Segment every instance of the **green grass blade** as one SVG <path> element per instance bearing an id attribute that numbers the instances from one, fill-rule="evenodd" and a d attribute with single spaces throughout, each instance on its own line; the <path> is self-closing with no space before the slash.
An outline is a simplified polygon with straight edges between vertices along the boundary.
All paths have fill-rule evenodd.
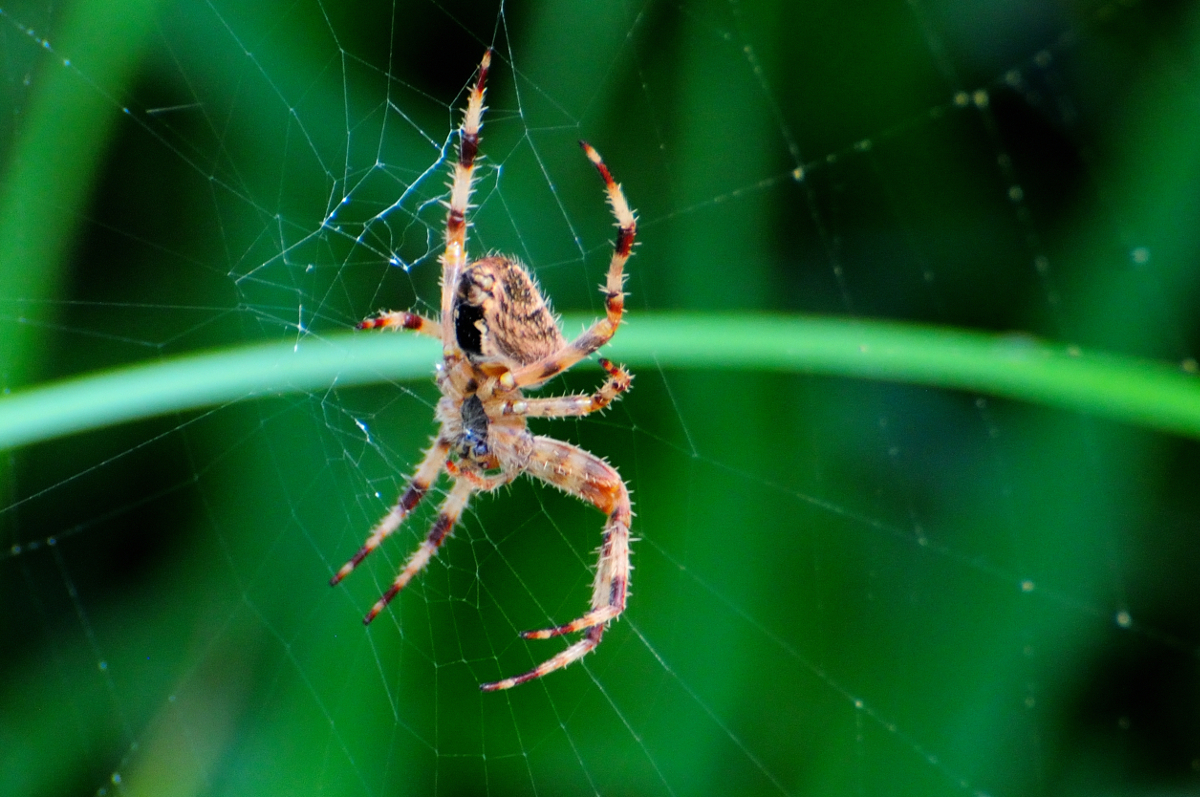
<path id="1" fill-rule="evenodd" d="M 856 320 L 743 315 L 641 315 L 626 325 L 604 353 L 635 368 L 764 370 L 844 376 L 971 391 L 1050 405 L 1189 436 L 1200 437 L 1200 381 L 1175 366 L 1120 356 L 1073 351 L 1022 335 L 993 335 L 954 329 Z M 392 381 L 430 378 L 439 351 L 436 342 L 410 335 L 341 333 L 324 337 L 310 336 L 297 343 L 265 344 L 180 357 L 80 377 L 22 391 L 0 399 L 0 447 L 8 448 L 126 421 L 260 397 Z"/>

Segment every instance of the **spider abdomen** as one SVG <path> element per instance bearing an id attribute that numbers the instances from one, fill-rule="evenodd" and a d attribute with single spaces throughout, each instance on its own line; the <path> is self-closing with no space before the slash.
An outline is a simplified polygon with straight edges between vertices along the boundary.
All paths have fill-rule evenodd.
<path id="1" fill-rule="evenodd" d="M 504 360 L 522 365 L 537 361 L 558 351 L 566 344 L 546 299 L 533 279 L 521 264 L 504 256 L 493 255 L 474 261 L 464 269 L 459 279 L 454 308 L 455 331 L 459 347 L 474 360 Z"/>

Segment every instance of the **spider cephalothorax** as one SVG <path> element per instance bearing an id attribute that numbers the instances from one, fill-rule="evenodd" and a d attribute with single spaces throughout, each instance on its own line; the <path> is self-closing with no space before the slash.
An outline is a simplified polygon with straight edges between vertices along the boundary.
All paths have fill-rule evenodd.
<path id="1" fill-rule="evenodd" d="M 572 342 L 566 341 L 544 296 L 526 269 L 514 259 L 493 254 L 468 263 L 465 252 L 466 222 L 484 108 L 483 103 L 491 51 L 484 54 L 463 118 L 448 210 L 442 268 L 440 318 L 436 321 L 411 312 L 382 312 L 358 325 L 364 329 L 406 329 L 440 339 L 444 358 L 437 368 L 437 383 L 442 394 L 435 413 L 440 427 L 434 442 L 394 507 L 372 530 L 365 544 L 332 578 L 336 585 L 405 520 L 444 470 L 454 480 L 423 543 L 409 558 L 392 584 L 363 620 L 369 623 L 430 560 L 451 531 L 473 493 L 493 490 L 526 473 L 589 502 L 607 515 L 589 612 L 566 624 L 521 634 L 528 639 L 542 639 L 583 631 L 583 638 L 523 675 L 481 685 L 487 691 L 506 689 L 566 666 L 596 648 L 608 624 L 623 612 L 629 592 L 630 500 L 626 486 L 616 471 L 600 458 L 567 443 L 529 433 L 526 418 L 582 416 L 604 408 L 630 387 L 632 375 L 602 357 L 599 361 L 609 377 L 595 394 L 526 399 L 522 390 L 536 388 L 602 347 L 618 329 L 624 310 L 623 269 L 634 243 L 637 222 L 621 190 L 594 149 L 581 141 L 585 153 L 601 175 L 619 230 L 604 287 L 606 314 Z"/>

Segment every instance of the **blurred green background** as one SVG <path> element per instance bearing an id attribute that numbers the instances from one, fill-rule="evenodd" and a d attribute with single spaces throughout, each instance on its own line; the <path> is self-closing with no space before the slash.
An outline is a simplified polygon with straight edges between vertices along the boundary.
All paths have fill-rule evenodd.
<path id="1" fill-rule="evenodd" d="M 580 502 L 528 481 L 476 502 L 436 562 L 366 631 L 359 621 L 429 523 L 424 513 L 335 591 L 325 584 L 395 497 L 432 432 L 432 381 L 274 397 L 123 426 L 5 452 L 0 563 L 0 794 L 1033 794 L 1191 792 L 1199 787 L 1200 498 L 1197 442 L 984 396 L 801 375 L 674 370 L 639 368 L 634 391 L 602 417 L 537 425 L 608 458 L 628 480 L 637 506 L 631 608 L 584 664 L 504 694 L 479 694 L 477 683 L 526 670 L 561 645 L 518 640 L 517 631 L 575 617 L 586 603 L 601 517 Z M 0 236 L 0 370 L 5 391 L 82 372 L 213 348 L 341 332 L 379 307 L 434 309 L 446 163 L 465 90 L 485 46 L 495 46 L 471 250 L 512 252 L 531 264 L 559 310 L 595 313 L 612 230 L 597 179 L 574 143 L 583 136 L 600 148 L 642 219 L 630 269 L 628 312 L 741 310 L 899 320 L 1032 335 L 1196 368 L 1200 133 L 1197 4 L 1185 2 L 706 2 L 673 5 L 261 2 L 7 2 L 0 13 L 4 103 Z M 556 391 L 591 389 L 599 371 L 587 367 L 555 384 Z"/>

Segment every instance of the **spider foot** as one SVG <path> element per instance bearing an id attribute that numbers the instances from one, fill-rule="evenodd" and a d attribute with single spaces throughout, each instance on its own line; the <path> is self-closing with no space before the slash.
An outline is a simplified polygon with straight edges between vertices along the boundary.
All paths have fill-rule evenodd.
<path id="1" fill-rule="evenodd" d="M 586 629 L 607 624 L 619 614 L 619 610 L 613 606 L 604 606 L 568 623 L 551 628 L 521 632 L 520 636 L 525 639 L 549 639 L 554 637 L 577 632 Z"/>
<path id="2" fill-rule="evenodd" d="M 349 560 L 348 560 L 330 580 L 330 586 L 335 586 L 339 583 L 355 569 L 378 544 L 373 545 L 365 545 Z"/>
<path id="3" fill-rule="evenodd" d="M 447 446 L 439 441 L 433 448 L 420 469 L 394 507 L 373 528 L 369 537 L 356 554 L 341 567 L 329 582 L 331 586 L 335 586 L 348 576 L 353 570 L 389 536 L 396 530 L 411 511 L 422 499 L 427 492 L 430 484 L 436 473 L 433 469 L 441 466 L 440 460 Z"/>
<path id="4" fill-rule="evenodd" d="M 383 611 L 390 602 L 401 590 L 403 586 L 393 585 L 384 594 L 372 607 L 371 609 L 363 619 L 363 624 L 368 625 Z"/>
<path id="5" fill-rule="evenodd" d="M 408 585 L 413 578 L 425 568 L 451 531 L 470 493 L 470 486 L 456 486 L 448 497 L 424 541 L 410 556 L 405 565 L 395 578 L 392 585 L 376 602 L 363 620 L 364 625 L 369 624 L 387 607 L 388 603 Z"/>
<path id="6" fill-rule="evenodd" d="M 374 620 L 412 579 L 417 573 L 421 572 L 436 552 L 451 526 L 450 520 L 443 514 L 438 519 L 425 542 L 411 556 L 405 566 L 396 577 L 392 585 L 375 603 L 363 619 L 363 624 L 368 625 Z"/>
<path id="7" fill-rule="evenodd" d="M 583 657 L 598 645 L 604 632 L 604 625 L 597 625 L 588 629 L 583 638 L 555 656 L 523 674 L 493 682 L 481 684 L 480 689 L 486 692 L 505 690 L 541 677 L 556 670 L 561 669 Z"/>

